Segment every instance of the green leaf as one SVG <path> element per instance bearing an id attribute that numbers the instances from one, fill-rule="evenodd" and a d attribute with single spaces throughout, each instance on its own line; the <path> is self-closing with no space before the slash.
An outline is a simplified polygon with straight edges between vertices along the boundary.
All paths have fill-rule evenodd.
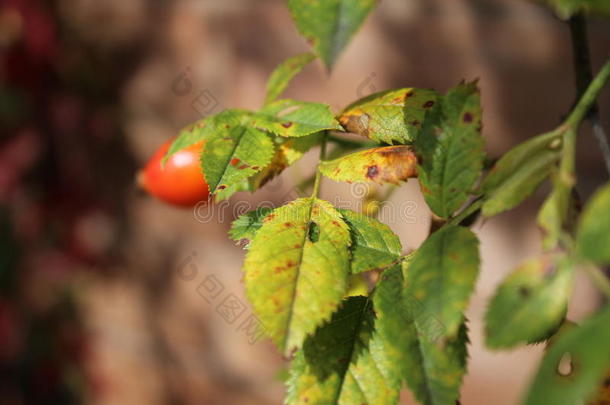
<path id="1" fill-rule="evenodd" d="M 240 116 L 234 116 L 223 122 L 217 122 L 217 130 L 213 137 L 208 139 L 201 155 L 201 161 L 204 174 L 212 194 L 234 186 L 249 177 L 258 172 L 270 162 L 274 152 L 273 142 L 266 133 L 246 125 L 250 117 L 245 114 Z"/>
<path id="2" fill-rule="evenodd" d="M 286 88 L 292 79 L 308 64 L 315 59 L 315 55 L 308 53 L 304 53 L 292 57 L 286 60 L 277 67 L 271 75 L 267 83 L 266 97 L 264 104 L 267 105 L 274 101 Z"/>
<path id="3" fill-rule="evenodd" d="M 256 190 L 263 186 L 268 182 L 283 172 L 283 170 L 297 161 L 309 150 L 320 143 L 322 138 L 322 132 L 318 132 L 307 136 L 296 138 L 276 138 L 276 151 L 270 164 L 266 166 L 263 170 L 250 179 L 251 189 Z"/>
<path id="4" fill-rule="evenodd" d="M 300 137 L 324 130 L 342 130 L 342 128 L 335 119 L 328 105 L 320 103 L 306 102 L 298 101 L 287 99 L 282 99 L 274 102 L 253 115 L 251 125 L 259 129 L 267 131 L 277 135 L 288 137 Z"/>
<path id="5" fill-rule="evenodd" d="M 321 173 L 327 177 L 336 181 L 357 182 L 375 182 L 381 184 L 386 183 L 399 184 L 400 181 L 405 181 L 410 177 L 414 177 L 417 173 L 416 169 L 417 159 L 411 148 L 404 145 L 381 147 L 368 149 L 350 154 L 331 161 L 322 162 L 319 167 Z"/>
<path id="6" fill-rule="evenodd" d="M 566 19 L 577 13 L 596 14 L 600 14 L 610 16 L 610 2 L 606 0 L 543 0 L 554 8 L 559 17 Z"/>
<path id="7" fill-rule="evenodd" d="M 422 304 L 423 309 L 428 313 L 434 314 L 446 329 L 446 336 L 455 337 L 463 321 L 463 313 L 467 307 L 470 296 L 473 292 L 479 268 L 478 239 L 469 229 L 457 226 L 445 226 L 430 236 L 415 253 L 406 275 L 407 293 Z"/>
<path id="8" fill-rule="evenodd" d="M 601 265 L 610 265 L 610 184 L 606 184 L 594 194 L 580 218 L 577 234 L 577 251 L 579 255 L 585 258 Z"/>
<path id="9" fill-rule="evenodd" d="M 526 405 L 552 404 L 557 405 L 571 405 L 582 404 L 593 394 L 602 380 L 610 365 L 610 310 L 610 306 L 606 306 L 603 310 L 585 321 L 578 327 L 571 328 L 561 333 L 553 345 L 548 349 L 524 403 Z M 567 375 L 560 374 L 558 369 L 561 361 L 566 359 L 567 354 L 572 363 L 571 372 Z"/>
<path id="10" fill-rule="evenodd" d="M 491 301 L 485 317 L 486 341 L 487 346 L 493 348 L 506 348 L 513 347 L 521 343 L 536 343 L 547 339 L 559 326 L 564 318 L 571 289 L 573 274 L 573 264 L 565 258 L 545 256 L 528 260 L 507 277 L 498 288 L 494 297 Z"/>
<path id="11" fill-rule="evenodd" d="M 392 379 L 405 380 L 418 401 L 426 405 L 454 405 L 459 397 L 459 390 L 466 367 L 467 350 L 466 345 L 468 341 L 465 323 L 461 323 L 457 334 L 453 337 L 443 337 L 445 329 L 434 312 L 428 312 L 427 308 L 406 291 L 403 272 L 410 273 L 409 264 L 404 263 L 401 269 L 400 265 L 384 271 L 372 297 L 376 314 L 375 329 L 387 358 L 391 359 L 388 368 L 388 374 Z"/>
<path id="12" fill-rule="evenodd" d="M 247 249 L 251 240 L 253 239 L 259 229 L 262 227 L 264 218 L 270 214 L 273 210 L 273 208 L 267 207 L 260 207 L 240 216 L 232 222 L 231 228 L 229 231 L 229 235 L 231 239 L 240 244 Z"/>
<path id="13" fill-rule="evenodd" d="M 315 52 L 330 70 L 336 61 L 340 53 L 347 44 L 363 22 L 375 4 L 376 0 L 288 0 L 288 6 L 300 33 L 310 44 Z"/>
<path id="14" fill-rule="evenodd" d="M 328 405 L 332 404 L 347 405 L 390 405 L 398 402 L 399 384 L 388 378 L 387 368 L 393 359 L 386 358 L 374 332 L 374 314 L 369 300 L 365 296 L 348 297 L 329 322 L 318 329 L 314 335 L 306 340 L 301 351 L 297 353 L 290 370 L 290 376 L 288 383 L 287 405 Z"/>
<path id="15" fill-rule="evenodd" d="M 441 101 L 441 111 L 442 117 L 439 125 L 431 130 L 424 130 L 418 138 L 417 142 L 423 161 L 418 170 L 422 191 L 427 203 L 432 211 L 441 218 L 447 218 L 452 214 L 468 199 L 471 189 L 480 176 L 485 155 L 483 149 L 484 142 L 480 132 L 481 128 L 481 116 L 480 97 L 476 82 L 466 84 L 462 84 L 450 90 Z"/>
<path id="16" fill-rule="evenodd" d="M 489 217 L 500 213 L 515 207 L 531 194 L 552 172 L 560 158 L 561 137 L 558 133 L 553 132 L 537 136 L 515 147 L 505 154 L 494 166 L 484 180 L 481 189 L 485 196 L 486 200 L 482 208 L 483 215 Z"/>
<path id="17" fill-rule="evenodd" d="M 429 116 L 429 112 L 433 110 L 439 96 L 434 90 L 424 89 L 404 88 L 376 93 L 361 99 L 346 107 L 338 117 L 340 123 L 347 131 L 367 137 L 377 142 L 392 143 L 410 143 L 415 140 Z"/>
<path id="18" fill-rule="evenodd" d="M 204 118 L 183 129 L 172 143 L 163 158 L 162 163 L 166 162 L 168 158 L 176 152 L 199 142 L 206 140 L 215 134 L 218 130 L 218 125 L 229 123 L 233 125 L 238 123 L 242 115 L 249 113 L 244 110 L 231 109 L 225 110 L 218 114 L 212 115 Z"/>
<path id="19" fill-rule="evenodd" d="M 543 233 L 543 238 L 542 245 L 545 250 L 552 250 L 558 246 L 563 229 L 572 227 L 574 218 L 577 210 L 574 206 L 575 202 L 571 197 L 573 187 L 564 181 L 560 181 L 560 173 L 555 173 L 553 177 L 553 190 L 545 201 L 537 216 L 537 221 Z"/>
<path id="20" fill-rule="evenodd" d="M 338 209 L 349 226 L 352 235 L 351 250 L 351 272 L 354 274 L 381 268 L 386 267 L 399 260 L 402 252 L 402 247 L 398 236 L 386 225 L 371 217 L 345 209 Z"/>
<path id="21" fill-rule="evenodd" d="M 348 227 L 337 210 L 328 202 L 313 198 L 301 198 L 277 209 L 265 218 L 263 225 L 252 240 L 244 265 L 247 296 L 273 342 L 286 354 L 301 346 L 306 336 L 314 332 L 317 326 L 328 320 L 340 302 L 347 289 L 347 279 L 349 272 L 349 252 L 350 236 Z"/>

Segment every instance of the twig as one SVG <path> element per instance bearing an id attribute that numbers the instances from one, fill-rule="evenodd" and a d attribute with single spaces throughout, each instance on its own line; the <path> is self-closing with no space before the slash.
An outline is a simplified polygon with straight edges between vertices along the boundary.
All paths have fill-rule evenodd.
<path id="1" fill-rule="evenodd" d="M 569 21 L 573 54 L 573 61 L 576 83 L 576 100 L 579 100 L 592 80 L 592 71 L 590 59 L 590 54 L 587 37 L 587 30 L 585 17 L 580 14 L 575 14 Z M 591 106 L 587 116 L 591 123 L 593 128 L 593 133 L 598 142 L 600 151 L 603 157 L 608 174 L 610 174 L 610 146 L 607 136 L 604 131 L 600 121 L 597 103 L 595 101 Z"/>

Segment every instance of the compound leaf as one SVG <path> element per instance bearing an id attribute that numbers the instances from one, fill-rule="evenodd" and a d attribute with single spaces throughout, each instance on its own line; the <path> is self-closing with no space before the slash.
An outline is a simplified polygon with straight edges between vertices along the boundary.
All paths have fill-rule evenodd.
<path id="1" fill-rule="evenodd" d="M 482 169 L 484 157 L 483 144 L 483 139 L 481 135 L 481 118 L 480 95 L 475 81 L 467 84 L 462 84 L 450 90 L 441 100 L 441 117 L 438 124 L 432 128 L 427 127 L 419 136 L 417 142 L 419 153 L 423 161 L 419 168 L 419 179 L 424 197 L 431 210 L 439 217 L 447 218 L 452 214 L 468 199 L 471 189 L 479 177 Z"/>
<path id="2" fill-rule="evenodd" d="M 580 256 L 599 264 L 604 265 L 610 264 L 610 184 L 607 184 L 594 194 L 580 218 L 577 234 L 577 250 Z"/>
<path id="3" fill-rule="evenodd" d="M 485 317 L 486 343 L 488 347 L 497 348 L 506 348 L 513 347 L 521 343 L 535 343 L 547 339 L 559 326 L 564 318 L 570 293 L 573 274 L 572 264 L 565 259 L 548 256 L 544 256 L 527 261 L 507 277 L 498 288 L 494 297 L 491 301 Z"/>
<path id="4" fill-rule="evenodd" d="M 318 56 L 322 59 L 329 70 L 331 69 L 341 52 L 361 25 L 375 4 L 376 0 L 288 0 L 288 6 L 300 33 L 310 44 Z"/>
<path id="5" fill-rule="evenodd" d="M 384 271 L 372 297 L 376 314 L 375 329 L 386 357 L 392 360 L 388 366 L 388 375 L 398 381 L 405 380 L 417 400 L 425 405 L 453 405 L 459 397 L 459 391 L 462 379 L 466 369 L 467 350 L 466 345 L 468 341 L 465 323 L 461 323 L 457 334 L 453 337 L 445 337 L 445 328 L 433 312 L 428 312 L 427 308 L 407 291 L 403 274 L 410 271 L 409 264 L 405 262 L 402 267 L 399 265 Z"/>
<path id="6" fill-rule="evenodd" d="M 350 229 L 352 237 L 351 250 L 351 272 L 354 274 L 381 268 L 386 267 L 399 260 L 402 251 L 402 247 L 398 236 L 386 225 L 371 217 L 345 209 L 339 209 L 339 210 Z"/>
<path id="7" fill-rule="evenodd" d="M 434 314 L 445 328 L 447 337 L 455 337 L 463 321 L 463 313 L 467 307 L 470 296 L 473 292 L 479 268 L 478 239 L 468 228 L 456 226 L 445 226 L 430 236 L 415 253 L 406 273 L 407 294 L 420 302 L 425 312 Z"/>
<path id="8" fill-rule="evenodd" d="M 248 114 L 227 117 L 226 121 L 217 123 L 217 130 L 213 137 L 209 138 L 206 143 L 201 156 L 202 168 L 211 193 L 216 193 L 229 188 L 233 190 L 236 185 L 259 171 L 269 163 L 274 153 L 273 143 L 267 134 L 245 124 L 249 118 Z"/>
<path id="9" fill-rule="evenodd" d="M 370 300 L 362 295 L 347 298 L 329 322 L 318 329 L 315 334 L 307 339 L 293 361 L 288 382 L 287 405 L 326 405 L 330 404 L 351 405 L 389 405 L 397 403 L 400 385 L 388 375 L 388 364 L 395 359 L 386 358 L 382 347 L 374 332 L 374 315 Z"/>
<path id="10" fill-rule="evenodd" d="M 386 183 L 399 184 L 400 181 L 405 181 L 410 177 L 416 176 L 417 159 L 414 153 L 410 147 L 405 145 L 383 147 L 373 148 L 353 153 L 330 161 L 322 162 L 319 167 L 321 172 L 327 177 L 336 181 L 357 182 L 375 182 L 381 184 Z"/>
<path id="11" fill-rule="evenodd" d="M 585 321 L 580 326 L 570 328 L 560 333 L 545 355 L 524 403 L 526 405 L 550 404 L 557 405 L 574 405 L 584 403 L 595 391 L 601 382 L 610 365 L 610 306 L 608 306 Z M 561 375 L 559 368 L 560 362 L 567 359 L 571 362 L 571 372 Z"/>
<path id="12" fill-rule="evenodd" d="M 430 112 L 438 101 L 438 94 L 434 90 L 424 89 L 404 88 L 376 93 L 356 101 L 344 109 L 338 117 L 340 123 L 347 131 L 367 137 L 377 142 L 392 143 L 411 143 L 416 139 Z"/>
<path id="13" fill-rule="evenodd" d="M 348 227 L 337 210 L 330 203 L 314 198 L 301 198 L 277 209 L 267 216 L 250 244 L 244 265 L 247 296 L 270 337 L 283 353 L 288 354 L 295 348 L 300 348 L 306 336 L 314 332 L 317 326 L 328 320 L 339 304 L 346 291 L 349 271 L 349 252 L 350 236 Z"/>
<path id="14" fill-rule="evenodd" d="M 335 119 L 328 105 L 320 103 L 305 102 L 286 99 L 273 102 L 258 112 L 254 114 L 251 123 L 252 126 L 284 137 L 300 137 L 324 130 L 342 130 L 342 128 Z"/>
<path id="15" fill-rule="evenodd" d="M 281 63 L 274 71 L 269 78 L 267 83 L 265 103 L 263 104 L 267 105 L 274 101 L 286 88 L 292 79 L 306 66 L 316 58 L 312 53 L 303 53 L 290 58 Z"/>

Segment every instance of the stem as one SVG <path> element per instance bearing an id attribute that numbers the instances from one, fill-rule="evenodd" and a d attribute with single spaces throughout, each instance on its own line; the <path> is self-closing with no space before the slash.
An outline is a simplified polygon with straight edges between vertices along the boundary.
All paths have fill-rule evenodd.
<path id="1" fill-rule="evenodd" d="M 590 60 L 590 54 L 587 37 L 586 19 L 583 15 L 577 14 L 572 17 L 569 22 L 573 55 L 573 61 L 576 78 L 576 99 L 579 99 L 592 79 L 592 72 Z M 600 121 L 597 103 L 595 101 L 591 106 L 589 113 L 587 117 L 590 121 L 593 128 L 593 133 L 598 143 L 600 151 L 604 160 L 607 172 L 610 174 L 610 146 L 606 135 Z"/>
<path id="2" fill-rule="evenodd" d="M 458 225 L 465 219 L 476 211 L 481 208 L 484 202 L 484 198 L 478 198 L 465 208 L 457 215 L 449 220 L 446 225 Z"/>
<path id="3" fill-rule="evenodd" d="M 591 280 L 596 286 L 596 287 L 606 295 L 606 297 L 610 299 L 610 281 L 605 275 L 597 266 L 590 264 L 585 264 L 584 269 L 589 276 Z"/>
<path id="4" fill-rule="evenodd" d="M 313 189 L 312 198 L 314 198 L 318 196 L 320 192 L 321 174 L 319 168 L 319 164 L 317 165 Z M 319 158 L 320 163 L 324 161 L 326 156 L 326 148 L 328 135 L 328 131 L 324 131 L 322 137 L 320 153 Z"/>
<path id="5" fill-rule="evenodd" d="M 596 77 L 592 81 L 564 123 L 572 128 L 577 129 L 587 114 L 589 110 L 595 102 L 600 92 L 610 77 L 610 61 L 608 61 L 600 70 Z"/>

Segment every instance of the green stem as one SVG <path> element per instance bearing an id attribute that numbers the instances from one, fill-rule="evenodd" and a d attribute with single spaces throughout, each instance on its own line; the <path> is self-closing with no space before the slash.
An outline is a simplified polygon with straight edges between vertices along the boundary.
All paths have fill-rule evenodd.
<path id="1" fill-rule="evenodd" d="M 476 211 L 481 208 L 484 202 L 484 198 L 478 198 L 465 208 L 457 215 L 449 220 L 446 225 L 458 225 L 465 219 Z"/>
<path id="2" fill-rule="evenodd" d="M 589 86 L 580 99 L 568 117 L 565 122 L 567 126 L 577 129 L 582 121 L 586 116 L 589 110 L 596 100 L 600 92 L 610 77 L 610 61 L 608 61 L 600 70 L 596 77 L 591 82 Z"/>
<path id="3" fill-rule="evenodd" d="M 597 266 L 590 264 L 585 264 L 584 269 L 587 273 L 592 282 L 596 285 L 596 287 L 606 295 L 606 297 L 610 299 L 610 281 L 605 275 Z"/>
<path id="4" fill-rule="evenodd" d="M 328 134 L 326 130 L 322 136 L 320 151 L 319 160 L 320 161 L 316 169 L 316 171 L 313 189 L 312 198 L 318 197 L 320 190 L 321 177 L 321 173 L 319 169 L 319 164 L 325 160 L 326 154 L 326 149 Z"/>

